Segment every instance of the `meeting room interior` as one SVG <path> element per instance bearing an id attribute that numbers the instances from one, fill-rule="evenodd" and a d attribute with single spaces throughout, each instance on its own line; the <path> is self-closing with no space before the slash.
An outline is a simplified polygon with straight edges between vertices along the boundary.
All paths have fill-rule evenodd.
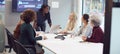
<path id="1" fill-rule="evenodd" d="M 120 23 L 120 0 L 0 0 L 0 54 L 120 54 L 120 42 L 119 44 L 120 38 L 120 34 L 119 30 L 120 26 L 119 21 Z"/>

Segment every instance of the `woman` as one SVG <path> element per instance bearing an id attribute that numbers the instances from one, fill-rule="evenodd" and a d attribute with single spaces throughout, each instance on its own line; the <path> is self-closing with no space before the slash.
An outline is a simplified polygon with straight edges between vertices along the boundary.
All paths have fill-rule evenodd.
<path id="1" fill-rule="evenodd" d="M 37 14 L 37 18 L 35 22 L 34 21 L 34 26 L 37 31 L 45 31 L 46 27 L 46 25 L 45 21 L 47 20 L 50 27 L 51 27 L 52 24 L 49 11 L 49 6 L 47 5 L 42 5 L 42 7 L 38 10 Z"/>
<path id="2" fill-rule="evenodd" d="M 89 24 L 89 15 L 88 14 L 84 14 L 81 19 L 81 20 L 83 24 L 82 23 L 83 27 L 82 25 L 79 31 L 78 30 L 77 36 L 85 36 L 89 38 L 90 38 L 92 32 L 92 28 Z"/>
<path id="3" fill-rule="evenodd" d="M 5 49 L 4 45 L 5 47 L 5 33 L 4 29 L 5 29 L 4 25 L 2 21 L 2 15 L 0 15 L 0 54 L 1 54 L 1 51 L 2 53 Z"/>
<path id="4" fill-rule="evenodd" d="M 32 22 L 34 20 L 35 20 L 36 15 L 34 11 L 30 9 L 28 9 L 24 11 L 23 14 L 23 19 L 24 23 L 20 26 L 20 33 L 19 42 L 24 45 L 31 45 L 35 46 L 36 44 L 36 39 L 35 38 L 36 34 L 31 24 L 29 23 Z M 31 52 L 30 50 L 31 54 L 36 54 L 36 49 L 34 48 L 32 48 Z M 42 53 L 42 51 L 38 51 L 41 53 Z"/>
<path id="5" fill-rule="evenodd" d="M 19 22 L 18 22 L 16 27 L 14 31 L 14 37 L 17 41 L 19 39 L 20 33 L 20 26 L 24 23 L 23 18 L 23 13 L 21 13 Z"/>
<path id="6" fill-rule="evenodd" d="M 90 21 L 91 26 L 93 27 L 92 34 L 90 38 L 88 38 L 85 36 L 84 36 L 81 38 L 85 41 L 98 43 L 103 43 L 103 38 L 104 34 L 100 26 L 101 22 L 98 15 L 92 15 Z"/>
<path id="7" fill-rule="evenodd" d="M 73 12 L 71 13 L 70 14 L 69 18 L 66 28 L 62 31 L 59 33 L 65 33 L 63 34 L 68 33 L 72 33 L 72 31 L 74 31 L 76 25 L 77 17 L 75 13 Z"/>
<path id="8" fill-rule="evenodd" d="M 24 23 L 23 18 L 23 13 L 21 13 L 19 22 L 18 22 L 16 27 L 14 31 L 14 37 L 17 41 L 19 39 L 20 33 L 20 28 L 23 23 Z M 41 33 L 36 33 L 36 36 L 40 36 L 35 38 L 37 40 L 41 40 L 42 38 L 43 37 L 38 35 Z M 47 37 L 43 38 L 46 39 L 46 38 Z"/>

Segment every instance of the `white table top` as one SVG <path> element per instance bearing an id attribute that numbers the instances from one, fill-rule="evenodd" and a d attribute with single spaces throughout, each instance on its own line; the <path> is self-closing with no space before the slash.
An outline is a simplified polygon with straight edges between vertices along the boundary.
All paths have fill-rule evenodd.
<path id="1" fill-rule="evenodd" d="M 38 43 L 45 47 L 56 54 L 103 54 L 103 44 L 101 43 L 97 43 L 83 42 L 81 43 L 79 42 L 83 40 L 79 37 L 72 38 L 66 37 L 65 38 L 67 39 L 63 40 L 55 39 L 53 38 L 57 35 L 51 34 L 44 34 L 49 38 L 46 40 L 40 40 L 36 42 Z"/>

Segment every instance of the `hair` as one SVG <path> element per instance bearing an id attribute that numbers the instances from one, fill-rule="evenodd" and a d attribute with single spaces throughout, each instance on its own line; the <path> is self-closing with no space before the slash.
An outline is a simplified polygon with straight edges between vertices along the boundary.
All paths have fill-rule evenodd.
<path id="1" fill-rule="evenodd" d="M 23 19 L 23 13 L 20 14 L 20 19 L 24 20 Z"/>
<path id="2" fill-rule="evenodd" d="M 35 21 L 36 15 L 36 14 L 33 10 L 29 9 L 28 9 L 24 11 L 23 14 L 23 20 L 25 23 L 29 23 L 33 21 L 34 19 Z"/>
<path id="3" fill-rule="evenodd" d="M 95 15 L 91 15 L 90 21 L 93 25 L 94 23 L 95 28 L 96 27 L 101 25 L 101 21 L 99 17 L 100 16 L 93 14 Z"/>
<path id="4" fill-rule="evenodd" d="M 83 19 L 87 21 L 85 22 L 89 22 L 89 15 L 87 14 L 83 14 Z"/>
<path id="5" fill-rule="evenodd" d="M 46 4 L 43 4 L 39 10 L 39 11 L 43 12 L 43 10 L 47 7 L 51 8 Z"/>
<path id="6" fill-rule="evenodd" d="M 72 16 L 73 16 L 73 20 L 69 20 L 67 25 L 66 30 L 71 31 L 73 30 L 76 24 L 77 17 L 75 13 L 73 12 L 71 12 Z"/>
<path id="7" fill-rule="evenodd" d="M 20 34 L 20 28 L 23 23 L 25 23 L 23 21 L 24 17 L 23 19 L 23 13 L 20 14 L 20 19 L 16 26 L 13 34 L 15 39 L 17 39 L 18 41 Z"/>

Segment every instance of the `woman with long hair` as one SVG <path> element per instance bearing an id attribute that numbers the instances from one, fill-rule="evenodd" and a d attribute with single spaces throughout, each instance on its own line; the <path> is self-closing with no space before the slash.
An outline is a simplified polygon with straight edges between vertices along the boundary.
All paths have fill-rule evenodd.
<path id="1" fill-rule="evenodd" d="M 68 22 L 64 30 L 59 33 L 61 33 L 65 34 L 68 33 L 72 33 L 74 30 L 76 25 L 77 17 L 75 13 L 73 12 L 71 12 L 69 16 Z"/>
<path id="2" fill-rule="evenodd" d="M 44 3 L 41 8 L 38 10 L 37 14 L 37 18 L 34 22 L 34 27 L 36 30 L 37 31 L 44 31 L 44 33 L 46 29 L 46 25 L 45 21 L 47 20 L 50 27 L 51 27 L 52 24 L 50 16 L 49 9 L 50 9 L 48 5 L 44 5 Z"/>

